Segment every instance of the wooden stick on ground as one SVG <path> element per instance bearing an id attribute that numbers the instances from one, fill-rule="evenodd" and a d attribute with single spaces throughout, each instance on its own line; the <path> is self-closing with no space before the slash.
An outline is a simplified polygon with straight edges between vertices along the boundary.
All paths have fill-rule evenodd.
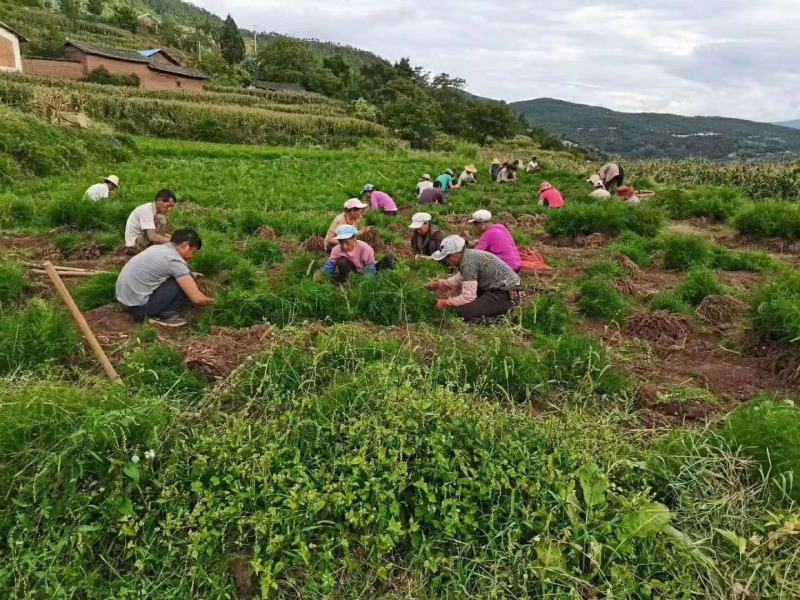
<path id="1" fill-rule="evenodd" d="M 92 331 L 57 272 L 50 261 L 43 262 L 45 272 L 47 273 L 57 292 L 66 305 L 71 314 L 109 379 L 113 381 L 121 381 L 119 376 Z"/>
<path id="2" fill-rule="evenodd" d="M 54 271 L 61 276 L 66 277 L 92 277 L 97 275 L 110 273 L 107 271 L 66 271 L 53 267 Z M 38 274 L 48 274 L 47 270 L 39 269 L 31 269 L 31 272 Z"/>

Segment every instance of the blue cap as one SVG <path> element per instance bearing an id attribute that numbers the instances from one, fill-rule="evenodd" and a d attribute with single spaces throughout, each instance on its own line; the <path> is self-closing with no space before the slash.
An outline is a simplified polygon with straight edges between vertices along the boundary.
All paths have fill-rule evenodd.
<path id="1" fill-rule="evenodd" d="M 375 190 L 375 185 L 369 183 L 365 185 L 364 186 L 361 193 L 363 194 L 369 192 L 371 192 Z"/>
<path id="2" fill-rule="evenodd" d="M 358 229 L 354 226 L 350 225 L 341 225 L 336 228 L 335 232 L 337 240 L 345 240 L 350 239 L 356 237 L 359 233 Z"/>

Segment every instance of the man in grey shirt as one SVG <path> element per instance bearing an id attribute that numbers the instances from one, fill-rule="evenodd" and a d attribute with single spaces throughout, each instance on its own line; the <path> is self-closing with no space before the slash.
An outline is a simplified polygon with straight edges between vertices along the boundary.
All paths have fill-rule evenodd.
<path id="1" fill-rule="evenodd" d="M 177 309 L 188 300 L 193 304 L 203 306 L 213 303 L 213 299 L 202 293 L 198 288 L 187 263 L 202 246 L 202 242 L 197 232 L 190 229 L 182 229 L 175 232 L 170 241 L 164 244 L 151 246 L 131 259 L 120 272 L 116 285 L 116 298 L 124 306 L 138 323 L 149 317 L 150 322 L 164 326 L 175 327 L 185 325 L 186 321 L 177 315 Z"/>

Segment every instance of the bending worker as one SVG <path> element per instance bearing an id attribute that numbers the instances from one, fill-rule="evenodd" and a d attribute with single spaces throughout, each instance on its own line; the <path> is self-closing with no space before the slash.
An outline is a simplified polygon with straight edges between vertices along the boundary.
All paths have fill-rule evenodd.
<path id="1" fill-rule="evenodd" d="M 104 178 L 102 182 L 92 185 L 85 191 L 84 198 L 94 201 L 99 201 L 109 198 L 110 194 L 117 190 L 120 184 L 119 178 L 115 175 L 109 175 L 108 177 Z"/>
<path id="2" fill-rule="evenodd" d="M 431 282 L 426 287 L 432 290 L 447 292 L 450 297 L 438 299 L 436 306 L 438 310 L 453 308 L 466 322 L 483 323 L 507 313 L 520 302 L 524 294 L 520 284 L 520 278 L 501 260 L 491 253 L 466 248 L 466 240 L 456 235 L 450 235 L 443 240 L 439 250 L 432 255 L 433 260 L 444 261 L 448 266 L 456 268 L 458 272 L 450 278 Z"/>
<path id="3" fill-rule="evenodd" d="M 481 235 L 474 249 L 488 252 L 497 256 L 511 268 L 514 272 L 518 273 L 521 265 L 521 258 L 515 242 L 509 230 L 504 225 L 497 223 L 493 225 L 491 212 L 487 210 L 478 210 L 473 213 L 472 218 L 468 221 L 476 230 Z"/>
<path id="4" fill-rule="evenodd" d="M 397 216 L 398 210 L 395 202 L 390 195 L 384 192 L 377 190 L 373 184 L 366 184 L 362 190 L 362 197 L 367 201 L 369 201 L 373 210 L 378 210 L 389 216 Z"/>
<path id="5" fill-rule="evenodd" d="M 439 249 L 445 235 L 440 229 L 431 223 L 432 217 L 429 213 L 422 212 L 413 214 L 409 227 L 413 232 L 411 240 L 411 246 L 416 258 L 423 257 L 429 257 Z"/>
<path id="6" fill-rule="evenodd" d="M 177 327 L 187 324 L 177 313 L 178 309 L 188 301 L 197 306 L 205 306 L 213 303 L 213 299 L 200 292 L 187 263 L 202 246 L 202 242 L 197 232 L 190 229 L 180 229 L 175 232 L 171 239 L 166 243 L 151 246 L 132 258 L 121 270 L 116 283 L 116 298 L 126 309 L 136 322 L 140 322 L 147 318 L 153 323 L 169 327 Z"/>
<path id="7" fill-rule="evenodd" d="M 329 260 L 323 267 L 321 272 L 330 276 L 338 283 L 342 284 L 346 283 L 352 273 L 360 273 L 366 276 L 374 276 L 378 271 L 394 269 L 396 259 L 391 255 L 386 256 L 376 263 L 374 250 L 370 245 L 363 241 L 356 239 L 359 233 L 358 229 L 351 225 L 342 225 L 336 228 L 336 237 L 338 244 L 332 251 Z"/>

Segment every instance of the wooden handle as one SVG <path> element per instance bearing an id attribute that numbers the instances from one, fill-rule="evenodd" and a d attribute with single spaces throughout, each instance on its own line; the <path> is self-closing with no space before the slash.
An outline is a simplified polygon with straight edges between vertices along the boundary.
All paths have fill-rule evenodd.
<path id="1" fill-rule="evenodd" d="M 110 380 L 119 382 L 121 380 L 92 331 L 57 272 L 50 261 L 45 261 L 43 266 L 57 292 L 66 305 L 73 318 L 77 324 L 87 342 Z"/>

